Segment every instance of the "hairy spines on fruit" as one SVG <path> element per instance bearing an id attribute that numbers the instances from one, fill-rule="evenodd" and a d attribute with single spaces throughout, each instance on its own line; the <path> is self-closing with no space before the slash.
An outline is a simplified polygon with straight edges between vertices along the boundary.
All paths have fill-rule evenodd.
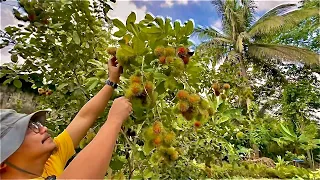
<path id="1" fill-rule="evenodd" d="M 186 56 L 188 52 L 188 49 L 182 46 L 180 47 L 178 47 L 177 51 L 179 56 Z"/>
<path id="2" fill-rule="evenodd" d="M 155 121 L 157 122 L 154 122 L 153 127 L 153 133 L 156 134 L 160 134 L 162 130 L 162 126 L 160 122 L 159 121 Z"/>
<path id="3" fill-rule="evenodd" d="M 220 87 L 219 83 L 214 83 L 213 82 L 212 87 L 214 91 L 219 91 Z"/>
<path id="4" fill-rule="evenodd" d="M 177 94 L 177 98 L 180 100 L 186 100 L 188 98 L 189 94 L 187 91 L 183 90 L 179 90 Z"/>
<path id="5" fill-rule="evenodd" d="M 184 67 L 184 63 L 181 58 L 175 57 L 173 61 L 173 66 L 177 69 L 175 70 L 180 70 L 180 71 L 184 69 L 185 65 Z"/>
<path id="6" fill-rule="evenodd" d="M 164 50 L 164 55 L 167 56 L 174 56 L 175 54 L 175 48 L 171 47 L 166 47 Z"/>
<path id="7" fill-rule="evenodd" d="M 136 75 L 132 75 L 131 77 L 130 75 L 130 82 L 133 83 L 140 83 L 138 84 L 142 83 L 142 81 L 141 77 Z"/>
<path id="8" fill-rule="evenodd" d="M 199 103 L 200 99 L 200 96 L 196 94 L 192 94 L 188 96 L 188 102 L 193 105 L 197 105 L 195 104 Z"/>
<path id="9" fill-rule="evenodd" d="M 203 99 L 200 101 L 200 107 L 203 109 L 208 109 L 209 107 L 209 102 Z"/>
<path id="10" fill-rule="evenodd" d="M 179 109 L 181 112 L 185 112 L 188 111 L 189 107 L 189 106 L 188 102 L 184 101 L 180 101 L 178 107 L 179 105 Z"/>
<path id="11" fill-rule="evenodd" d="M 226 82 L 223 86 L 223 88 L 227 90 L 230 89 L 230 85 L 227 83 Z"/>
<path id="12" fill-rule="evenodd" d="M 148 81 L 146 82 L 144 88 L 145 86 L 145 89 L 149 95 L 153 92 L 154 86 L 154 84 L 150 81 Z"/>
<path id="13" fill-rule="evenodd" d="M 162 140 L 160 136 L 156 136 L 153 141 L 153 142 L 155 146 L 159 146 L 162 142 Z"/>
<path id="14" fill-rule="evenodd" d="M 170 159 L 173 161 L 177 160 L 179 157 L 179 153 L 177 151 L 173 151 L 175 152 L 171 155 L 170 154 Z"/>
<path id="15" fill-rule="evenodd" d="M 183 61 L 185 65 L 189 63 L 190 59 L 190 57 L 186 56 L 182 58 Z"/>
<path id="16" fill-rule="evenodd" d="M 175 133 L 174 132 L 171 132 L 167 133 L 164 137 L 164 143 L 169 146 L 172 144 L 175 138 Z"/>
<path id="17" fill-rule="evenodd" d="M 154 51 L 154 54 L 159 57 L 164 55 L 165 48 L 162 46 L 157 46 Z"/>
<path id="18" fill-rule="evenodd" d="M 108 49 L 107 47 L 107 52 L 109 55 L 116 56 L 116 54 L 117 48 L 115 47 L 109 47 Z"/>
<path id="19" fill-rule="evenodd" d="M 141 84 L 135 82 L 133 83 L 129 86 L 129 88 L 130 90 L 134 96 L 136 96 L 140 95 L 143 91 L 143 86 L 142 88 Z"/>
<path id="20" fill-rule="evenodd" d="M 174 57 L 172 56 L 168 56 L 167 58 L 166 56 L 165 62 L 168 64 L 170 64 L 174 62 Z"/>
<path id="21" fill-rule="evenodd" d="M 194 124 L 195 127 L 198 128 L 201 126 L 201 122 L 199 121 L 195 121 Z"/>
<path id="22" fill-rule="evenodd" d="M 161 56 L 159 59 L 159 63 L 161 64 L 165 64 L 166 62 L 166 57 L 165 56 Z"/>

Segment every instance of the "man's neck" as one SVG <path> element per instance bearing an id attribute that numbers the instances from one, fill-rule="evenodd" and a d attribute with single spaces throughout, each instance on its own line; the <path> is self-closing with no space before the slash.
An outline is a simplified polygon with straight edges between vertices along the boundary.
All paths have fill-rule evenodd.
<path id="1" fill-rule="evenodd" d="M 36 178 L 41 176 L 43 172 L 45 163 L 46 162 L 48 158 L 46 159 L 39 159 L 31 161 L 23 161 L 25 162 L 19 161 L 10 161 L 8 162 L 17 167 L 17 168 L 11 166 L 7 164 L 6 171 L 5 173 L 1 174 L 2 178 L 7 179 L 29 179 Z M 24 172 L 22 171 L 23 170 L 28 172 Z M 18 169 L 22 169 L 22 170 L 20 170 Z M 34 174 L 36 175 L 31 175 Z"/>

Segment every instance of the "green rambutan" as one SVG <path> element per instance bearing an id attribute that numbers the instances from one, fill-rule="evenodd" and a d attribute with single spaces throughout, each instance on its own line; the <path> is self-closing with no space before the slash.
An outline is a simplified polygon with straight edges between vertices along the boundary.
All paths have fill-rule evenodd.
<path id="1" fill-rule="evenodd" d="M 107 50 L 107 52 L 109 55 L 116 56 L 117 47 L 116 49 L 116 47 L 108 47 Z"/>
<path id="2" fill-rule="evenodd" d="M 183 70 L 185 66 L 181 58 L 175 57 L 173 63 L 173 65 L 175 69 L 180 71 Z"/>
<path id="3" fill-rule="evenodd" d="M 175 138 L 175 133 L 171 131 L 172 132 L 167 133 L 164 137 L 164 143 L 169 146 L 172 144 Z"/>
<path id="4" fill-rule="evenodd" d="M 162 46 L 159 46 L 155 48 L 154 53 L 155 55 L 159 57 L 164 55 L 164 50 L 166 49 Z"/>
<path id="5" fill-rule="evenodd" d="M 208 109 L 209 107 L 209 102 L 206 100 L 202 99 L 200 102 L 200 107 L 203 109 Z"/>
<path id="6" fill-rule="evenodd" d="M 164 50 L 164 55 L 167 56 L 174 56 L 175 54 L 175 48 L 171 47 L 166 47 Z"/>
<path id="7" fill-rule="evenodd" d="M 172 56 L 168 56 L 167 58 L 166 56 L 165 62 L 168 64 L 170 64 L 174 62 L 174 57 Z"/>
<path id="8" fill-rule="evenodd" d="M 177 160 L 179 158 L 179 154 L 176 150 L 171 156 L 170 154 L 170 159 L 173 161 Z"/>

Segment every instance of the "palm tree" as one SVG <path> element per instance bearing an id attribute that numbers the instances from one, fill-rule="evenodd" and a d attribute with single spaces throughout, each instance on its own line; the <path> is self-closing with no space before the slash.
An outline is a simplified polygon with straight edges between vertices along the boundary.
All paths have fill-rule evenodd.
<path id="1" fill-rule="evenodd" d="M 288 45 L 272 44 L 264 43 L 263 39 L 275 34 L 292 28 L 299 23 L 309 17 L 318 16 L 318 8 L 303 8 L 292 11 L 289 11 L 297 4 L 285 4 L 277 6 L 266 13 L 259 19 L 256 22 L 254 15 L 256 7 L 253 0 L 215 0 L 211 3 L 216 7 L 217 11 L 222 18 L 222 24 L 223 26 L 222 33 L 211 27 L 197 27 L 194 34 L 206 39 L 199 47 L 200 49 L 205 47 L 205 49 L 212 48 L 221 48 L 224 50 L 227 60 L 231 60 L 240 63 L 241 73 L 245 78 L 247 76 L 245 64 L 249 61 L 253 61 L 259 64 L 268 65 L 268 61 L 274 60 L 299 62 L 309 64 L 320 64 L 319 55 L 306 49 Z"/>

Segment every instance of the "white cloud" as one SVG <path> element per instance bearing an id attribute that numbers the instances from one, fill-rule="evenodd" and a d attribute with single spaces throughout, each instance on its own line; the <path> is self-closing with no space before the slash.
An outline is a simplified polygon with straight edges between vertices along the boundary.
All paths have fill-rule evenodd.
<path id="1" fill-rule="evenodd" d="M 257 6 L 257 10 L 258 14 L 260 12 L 270 11 L 269 10 L 281 4 L 286 4 L 288 3 L 297 4 L 302 0 L 255 0 L 255 2 Z"/>
<path id="2" fill-rule="evenodd" d="M 165 1 L 161 4 L 159 5 L 162 7 L 166 7 L 171 8 L 174 4 L 187 5 L 188 5 L 189 1 L 197 2 L 200 0 L 163 0 Z"/>
<path id="3" fill-rule="evenodd" d="M 112 6 L 113 10 L 110 10 L 108 14 L 112 19 L 115 18 L 117 18 L 123 22 L 125 22 L 128 16 L 131 12 L 135 12 L 137 17 L 137 21 L 144 19 L 145 15 L 147 12 L 147 7 L 145 6 L 143 6 L 139 8 L 133 3 L 133 0 L 119 0 L 114 4 Z"/>
<path id="4" fill-rule="evenodd" d="M 213 27 L 219 30 L 222 30 L 222 23 L 221 19 L 217 19 L 219 20 L 214 21 L 211 26 L 212 27 Z"/>

